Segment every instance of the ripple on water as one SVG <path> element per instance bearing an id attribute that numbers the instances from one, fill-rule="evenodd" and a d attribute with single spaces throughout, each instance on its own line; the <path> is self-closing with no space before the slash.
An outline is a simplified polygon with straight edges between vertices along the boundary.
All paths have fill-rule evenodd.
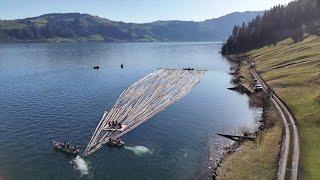
<path id="1" fill-rule="evenodd" d="M 230 77 L 228 73 L 229 66 L 219 53 L 220 45 L 213 44 L 189 43 L 66 43 L 59 44 L 32 43 L 30 44 L 0 44 L 1 55 L 0 70 L 0 142 L 0 169 L 5 171 L 8 175 L 8 179 L 34 179 L 34 177 L 44 177 L 41 179 L 79 179 L 79 175 L 86 179 L 92 175 L 96 179 L 142 179 L 147 176 L 151 179 L 192 179 L 197 164 L 206 157 L 214 158 L 219 149 L 206 152 L 208 147 L 215 147 L 215 143 L 222 144 L 218 141 L 212 140 L 205 144 L 200 142 L 210 133 L 231 132 L 238 127 L 251 123 L 252 111 L 248 108 L 247 97 L 240 97 L 237 93 L 226 90 L 229 85 Z M 104 110 L 111 107 L 121 92 L 136 80 L 160 67 L 168 67 L 172 68 L 191 67 L 209 69 L 202 81 L 184 98 L 168 108 L 123 137 L 126 142 L 133 144 L 143 143 L 145 146 L 130 146 L 122 151 L 107 151 L 106 147 L 87 159 L 94 159 L 89 163 L 80 158 L 71 159 L 58 152 L 53 152 L 51 140 L 62 141 L 66 139 L 84 149 Z M 96 71 L 92 70 L 92 65 L 100 65 L 102 70 Z M 123 70 L 118 67 L 122 62 L 127 67 Z"/>
<path id="2" fill-rule="evenodd" d="M 133 152 L 135 155 L 140 156 L 151 154 L 153 154 L 153 151 L 148 148 L 144 146 L 134 146 L 132 147 L 128 146 L 123 147 L 128 150 Z"/>
<path id="3" fill-rule="evenodd" d="M 73 166 L 73 168 L 77 170 L 80 174 L 81 176 L 88 175 L 89 173 L 89 167 L 87 162 L 79 156 L 76 156 L 76 158 L 71 160 L 70 162 Z"/>

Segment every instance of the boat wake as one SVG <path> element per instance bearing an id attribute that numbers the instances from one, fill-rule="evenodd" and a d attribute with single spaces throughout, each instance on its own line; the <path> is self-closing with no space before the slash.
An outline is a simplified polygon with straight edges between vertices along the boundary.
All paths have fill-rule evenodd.
<path id="1" fill-rule="evenodd" d="M 75 159 L 71 160 L 71 164 L 73 164 L 73 167 L 80 172 L 81 176 L 86 175 L 90 174 L 89 173 L 89 168 L 87 162 L 79 156 L 78 155 Z"/>
<path id="2" fill-rule="evenodd" d="M 151 154 L 154 152 L 148 148 L 144 146 L 135 146 L 131 147 L 125 146 L 124 148 L 133 152 L 135 155 L 139 156 L 148 155 L 146 154 Z"/>

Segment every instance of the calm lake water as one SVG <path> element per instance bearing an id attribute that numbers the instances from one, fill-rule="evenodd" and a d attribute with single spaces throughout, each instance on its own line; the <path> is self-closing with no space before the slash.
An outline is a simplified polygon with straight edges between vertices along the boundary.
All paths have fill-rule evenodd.
<path id="1" fill-rule="evenodd" d="M 197 179 L 206 175 L 223 145 L 230 142 L 216 136 L 216 133 L 235 133 L 244 128 L 254 128 L 257 111 L 249 108 L 248 97 L 226 89 L 230 85 L 229 64 L 218 52 L 222 44 L 212 43 L 56 43 L 30 43 L 26 44 L 0 44 L 0 178 L 9 179 L 133 179 L 141 180 L 146 179 Z M 69 157 L 53 150 L 51 140 L 63 141 L 67 139 L 76 144 L 83 150 L 86 146 L 92 134 L 104 111 L 111 107 L 120 93 L 135 81 L 160 67 L 181 68 L 189 66 L 208 70 L 201 82 L 185 97 L 123 137 L 127 147 L 120 149 L 112 149 L 104 147 L 85 160 L 78 158 Z M 94 65 L 100 65 L 100 70 L 92 70 Z M 122 63 L 126 66 L 123 70 L 119 67 Z"/>

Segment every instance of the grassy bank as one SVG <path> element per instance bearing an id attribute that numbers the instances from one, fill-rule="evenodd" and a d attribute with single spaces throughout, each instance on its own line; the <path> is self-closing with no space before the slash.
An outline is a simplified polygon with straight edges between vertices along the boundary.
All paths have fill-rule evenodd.
<path id="1" fill-rule="evenodd" d="M 306 36 L 302 42 L 295 43 L 290 39 L 280 42 L 274 45 L 255 50 L 248 53 L 249 57 L 255 61 L 257 65 L 257 69 L 259 73 L 289 107 L 297 119 L 301 140 L 301 153 L 299 171 L 299 179 L 320 179 L 320 106 L 320 37 L 314 36 Z"/>
<path id="2" fill-rule="evenodd" d="M 277 176 L 277 171 L 278 157 L 281 145 L 282 127 L 281 120 L 276 110 L 268 100 L 263 106 L 265 108 L 263 116 L 264 125 L 262 126 L 263 130 L 259 132 L 255 142 L 248 141 L 241 145 L 239 149 L 228 156 L 223 162 L 220 167 L 217 171 L 217 179 L 275 179 Z M 246 77 L 241 82 L 248 87 L 251 85 L 252 79 L 248 66 L 249 65 L 243 64 L 240 71 L 241 76 Z M 250 103 L 253 104 L 260 100 L 264 97 L 264 93 L 260 93 L 250 98 Z"/>

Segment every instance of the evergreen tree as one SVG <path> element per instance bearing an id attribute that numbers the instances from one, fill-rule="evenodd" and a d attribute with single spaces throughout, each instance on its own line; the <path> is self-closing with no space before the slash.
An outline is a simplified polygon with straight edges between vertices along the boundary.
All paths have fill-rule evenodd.
<path id="1" fill-rule="evenodd" d="M 306 25 L 311 26 L 314 20 L 320 17 L 320 0 L 297 0 L 290 3 L 286 6 L 280 5 L 276 6 L 265 12 L 263 16 L 258 16 L 253 20 L 247 24 L 243 23 L 242 27 L 235 26 L 233 30 L 231 35 L 223 46 L 221 50 L 222 54 L 229 54 L 238 53 L 261 47 L 267 45 L 272 44 L 290 37 L 297 41 L 301 39 L 306 29 L 305 27 Z M 308 33 L 316 33 L 314 30 L 318 31 L 317 28 L 312 28 L 314 29 Z"/>

